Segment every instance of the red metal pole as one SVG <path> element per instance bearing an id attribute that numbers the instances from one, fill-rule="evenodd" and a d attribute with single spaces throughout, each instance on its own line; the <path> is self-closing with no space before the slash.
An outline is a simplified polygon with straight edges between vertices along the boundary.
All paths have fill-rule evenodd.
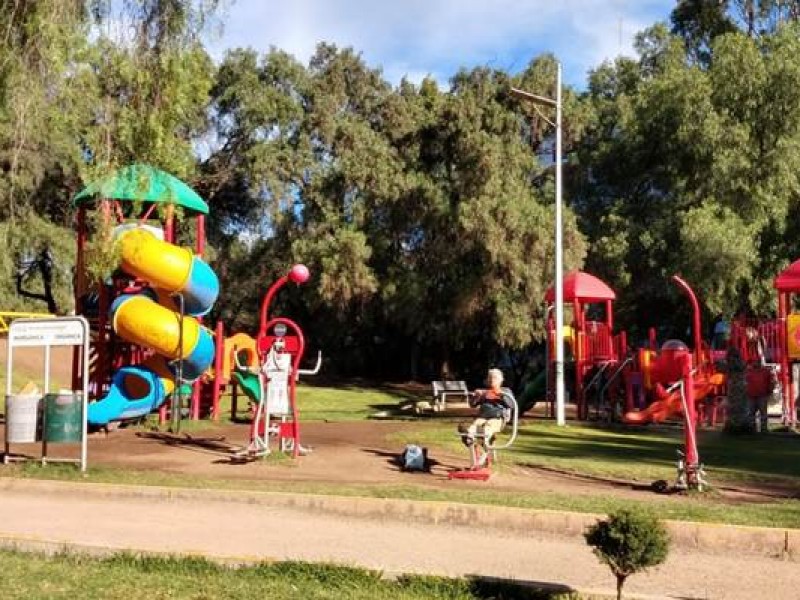
<path id="1" fill-rule="evenodd" d="M 554 415 L 554 394 L 553 383 L 554 379 L 551 369 L 554 359 L 554 323 L 551 316 L 552 305 L 547 307 L 545 320 L 546 324 L 546 345 L 545 349 L 546 353 L 545 359 L 546 379 L 546 393 L 547 417 L 551 419 Z"/>
<path id="2" fill-rule="evenodd" d="M 190 408 L 191 420 L 200 420 L 200 402 L 201 384 L 201 380 L 197 378 L 192 384 L 192 393 L 190 403 L 191 403 Z"/>
<path id="3" fill-rule="evenodd" d="M 108 322 L 109 318 L 108 314 L 112 299 L 108 297 L 110 293 L 104 281 L 99 281 L 98 306 L 98 331 L 96 344 L 97 360 L 95 372 L 96 372 L 96 393 L 99 398 L 103 392 L 103 387 L 111 374 L 109 370 L 113 368 L 114 357 L 111 350 L 111 333 L 108 331 L 109 327 Z"/>
<path id="4" fill-rule="evenodd" d="M 681 354 L 676 357 L 680 363 L 686 404 L 685 411 L 685 455 L 687 470 L 690 473 L 699 466 L 699 458 L 696 441 L 696 415 L 694 381 L 694 376 L 692 370 L 692 355 L 688 354 Z"/>
<path id="5" fill-rule="evenodd" d="M 263 337 L 267 334 L 266 327 L 268 319 L 268 313 L 269 307 L 275 295 L 289 280 L 289 276 L 283 276 L 274 282 L 264 297 L 261 308 L 259 333 L 258 334 L 258 339 Z"/>
<path id="6" fill-rule="evenodd" d="M 86 292 L 84 256 L 87 235 L 86 226 L 86 209 L 82 205 L 78 211 L 76 220 L 77 230 L 76 266 L 75 273 L 74 300 L 75 304 L 76 314 L 83 315 L 85 311 L 83 304 L 83 297 Z M 72 381 L 73 389 L 81 389 L 81 382 L 79 381 L 82 376 L 83 370 L 80 364 L 80 349 L 76 346 L 73 350 L 72 375 Z"/>
<path id="7" fill-rule="evenodd" d="M 219 420 L 219 406 L 223 376 L 224 350 L 224 322 L 221 320 L 217 322 L 215 334 L 216 342 L 216 350 L 214 362 L 214 375 L 212 393 L 212 403 L 211 416 L 214 421 Z"/>
<path id="8" fill-rule="evenodd" d="M 174 206 L 171 204 L 166 207 L 165 226 L 165 241 L 170 243 L 174 243 L 175 239 L 174 222 Z"/>
<path id="9" fill-rule="evenodd" d="M 204 253 L 206 240 L 205 237 L 205 233 L 204 222 L 205 216 L 201 214 L 196 216 L 196 254 L 202 257 Z"/>
<path id="10" fill-rule="evenodd" d="M 582 384 L 583 370 L 583 364 L 586 356 L 584 352 L 583 343 L 585 338 L 582 317 L 581 303 L 576 299 L 572 303 L 573 309 L 573 355 L 575 370 L 574 388 L 575 400 L 578 411 L 579 418 L 586 418 L 586 400 Z"/>
<path id="11" fill-rule="evenodd" d="M 695 294 L 689 285 L 682 278 L 677 275 L 673 275 L 671 279 L 686 293 L 690 300 L 693 310 L 693 326 L 694 352 L 695 364 L 699 367 L 701 363 L 702 349 L 701 323 L 700 308 Z"/>
<path id="12" fill-rule="evenodd" d="M 791 375 L 789 371 L 790 365 L 788 354 L 788 314 L 791 303 L 791 296 L 789 293 L 779 292 L 778 299 L 779 340 L 781 351 L 781 384 L 783 395 L 783 408 L 786 415 L 786 425 L 794 425 L 795 421 L 795 414 Z"/>
<path id="13" fill-rule="evenodd" d="M 295 331 L 298 337 L 299 345 L 295 358 L 290 379 L 290 398 L 292 414 L 292 430 L 294 442 L 293 447 L 293 458 L 299 457 L 300 447 L 299 418 L 296 400 L 296 384 L 299 374 L 298 372 L 301 359 L 304 352 L 305 343 L 303 334 L 301 329 L 295 325 Z"/>
<path id="14" fill-rule="evenodd" d="M 606 303 L 606 320 L 610 334 L 613 332 L 614 321 L 613 316 L 613 305 L 611 300 L 606 300 L 605 305 Z"/>
<path id="15" fill-rule="evenodd" d="M 631 371 L 630 366 L 626 366 L 624 372 L 625 394 L 625 412 L 628 413 L 633 411 L 634 407 L 633 390 L 633 386 L 631 376 Z"/>
<path id="16" fill-rule="evenodd" d="M 633 389 L 631 377 L 633 369 L 631 365 L 633 363 L 627 363 L 623 371 L 623 375 L 625 387 L 625 396 L 626 412 L 631 412 L 633 409 Z M 621 331 L 618 338 L 617 360 L 622 361 L 626 360 L 628 355 L 627 332 L 625 331 Z"/>

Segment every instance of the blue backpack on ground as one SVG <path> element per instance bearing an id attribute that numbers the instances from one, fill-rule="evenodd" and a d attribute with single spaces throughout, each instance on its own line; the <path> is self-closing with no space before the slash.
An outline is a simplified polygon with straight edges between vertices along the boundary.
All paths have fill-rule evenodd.
<path id="1" fill-rule="evenodd" d="M 427 471 L 428 469 L 427 449 L 421 447 L 413 444 L 409 444 L 405 448 L 400 458 L 401 467 L 403 471 Z"/>

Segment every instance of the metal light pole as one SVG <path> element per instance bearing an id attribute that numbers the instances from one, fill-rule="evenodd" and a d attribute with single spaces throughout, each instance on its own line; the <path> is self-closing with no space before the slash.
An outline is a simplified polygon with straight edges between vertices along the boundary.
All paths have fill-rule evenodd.
<path id="1" fill-rule="evenodd" d="M 560 61 L 557 65 L 556 98 L 552 99 L 514 88 L 510 89 L 513 96 L 532 103 L 543 119 L 555 128 L 556 145 L 555 152 L 555 182 L 556 186 L 555 213 L 555 362 L 556 423 L 560 426 L 565 425 L 564 351 L 563 326 L 564 322 L 563 297 L 563 247 L 562 224 L 562 94 L 561 75 L 562 71 Z M 549 121 L 538 109 L 538 104 L 556 108 L 555 122 Z"/>

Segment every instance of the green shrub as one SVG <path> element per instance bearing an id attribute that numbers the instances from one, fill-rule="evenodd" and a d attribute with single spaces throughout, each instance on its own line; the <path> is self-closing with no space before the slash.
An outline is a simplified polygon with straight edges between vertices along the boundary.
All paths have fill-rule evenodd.
<path id="1" fill-rule="evenodd" d="M 669 536 L 662 524 L 654 517 L 645 513 L 628 510 L 622 510 L 609 516 L 607 520 L 599 521 L 585 533 L 585 538 L 599 560 L 609 566 L 617 581 L 617 600 L 621 599 L 624 582 L 631 575 L 662 563 L 667 557 L 669 546 Z"/>

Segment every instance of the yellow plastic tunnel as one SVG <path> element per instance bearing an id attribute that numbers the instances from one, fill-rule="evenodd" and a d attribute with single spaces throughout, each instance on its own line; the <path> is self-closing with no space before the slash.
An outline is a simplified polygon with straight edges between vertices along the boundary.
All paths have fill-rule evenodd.
<path id="1" fill-rule="evenodd" d="M 125 340 L 154 350 L 159 354 L 171 360 L 184 359 L 184 378 L 190 380 L 200 376 L 211 364 L 214 354 L 214 345 L 211 332 L 192 317 L 183 317 L 183 337 L 181 345 L 181 320 L 179 314 L 159 304 L 146 294 L 119 296 L 112 306 L 113 326 L 116 333 Z"/>
<path id="2" fill-rule="evenodd" d="M 145 229 L 133 229 L 124 234 L 121 239 L 121 268 L 126 272 L 148 282 L 154 287 L 169 293 L 181 293 L 184 297 L 186 314 L 202 316 L 210 310 L 217 298 L 219 291 L 219 283 L 216 275 L 210 267 L 190 250 L 161 240 Z"/>

